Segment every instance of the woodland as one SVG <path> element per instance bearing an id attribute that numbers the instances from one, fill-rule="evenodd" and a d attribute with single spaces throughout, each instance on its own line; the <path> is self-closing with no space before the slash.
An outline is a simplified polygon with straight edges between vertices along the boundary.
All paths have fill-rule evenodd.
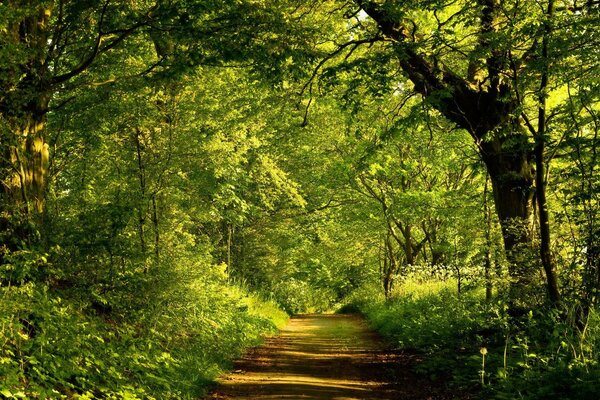
<path id="1" fill-rule="evenodd" d="M 411 348 L 423 355 L 417 372 L 443 378 L 449 389 L 487 399 L 596 399 L 600 397 L 600 174 L 600 1 L 586 0 L 2 0 L 0 8 L 0 395 L 6 398 L 200 399 L 235 357 L 284 325 L 290 315 L 338 311 L 359 313 L 397 348 Z"/>

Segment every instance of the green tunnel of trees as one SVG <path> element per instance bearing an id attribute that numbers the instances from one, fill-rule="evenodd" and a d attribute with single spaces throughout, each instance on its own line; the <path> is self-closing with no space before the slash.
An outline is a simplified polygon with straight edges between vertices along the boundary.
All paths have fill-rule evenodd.
<path id="1" fill-rule="evenodd" d="M 600 376 L 596 342 L 600 340 L 597 306 L 600 287 L 600 240 L 598 159 L 600 150 L 600 6 L 597 1 L 555 0 L 376 0 L 170 0 L 9 0 L 0 3 L 0 391 L 7 398 L 187 398 L 201 395 L 208 384 L 240 351 L 285 322 L 286 314 L 331 310 L 362 297 L 380 298 L 380 311 L 362 309 L 367 317 L 392 319 L 408 283 L 451 282 L 456 307 L 475 295 L 482 327 L 492 318 L 507 349 L 509 336 L 543 347 L 550 342 L 579 344 L 563 358 L 536 356 L 514 371 L 526 383 L 497 385 L 495 395 L 513 396 L 541 373 L 567 373 L 563 399 L 576 381 L 593 392 L 600 389 L 590 383 Z"/>

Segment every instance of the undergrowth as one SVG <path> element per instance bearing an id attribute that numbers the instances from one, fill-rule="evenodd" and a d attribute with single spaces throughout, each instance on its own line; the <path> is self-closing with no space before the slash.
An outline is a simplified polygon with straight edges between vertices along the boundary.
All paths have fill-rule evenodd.
<path id="1" fill-rule="evenodd" d="M 171 399 L 199 398 L 212 382 L 244 348 L 258 344 L 264 334 L 272 333 L 287 320 L 287 316 L 272 301 L 266 301 L 238 286 L 229 284 L 218 266 L 185 265 L 178 268 L 135 276 L 124 276 L 109 283 L 97 283 L 89 287 L 56 285 L 45 283 L 29 283 L 0 287 L 0 394 L 6 398 L 50 398 Z"/>
<path id="2" fill-rule="evenodd" d="M 472 289 L 457 296 L 455 283 L 451 281 L 422 283 L 409 281 L 398 288 L 392 298 L 386 301 L 377 287 L 364 287 L 350 295 L 340 312 L 356 311 L 362 313 L 373 327 L 397 347 L 417 350 L 423 354 L 423 361 L 416 366 L 418 372 L 429 376 L 445 378 L 450 386 L 466 390 L 483 399 L 561 399 L 584 400 L 598 399 L 600 392 L 600 368 L 599 363 L 600 319 L 597 312 L 591 314 L 584 334 L 575 328 L 567 311 L 561 313 L 547 309 L 533 310 L 516 323 L 507 314 L 505 305 L 500 301 L 485 302 L 483 289 Z"/>

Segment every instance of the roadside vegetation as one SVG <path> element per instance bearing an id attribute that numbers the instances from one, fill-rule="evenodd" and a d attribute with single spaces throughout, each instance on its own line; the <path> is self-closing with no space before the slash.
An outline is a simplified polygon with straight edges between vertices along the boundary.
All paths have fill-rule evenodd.
<path id="1" fill-rule="evenodd" d="M 424 353 L 423 373 L 445 376 L 454 385 L 499 398 L 593 398 L 598 389 L 600 270 L 600 57 L 600 6 L 597 1 L 553 0 L 417 0 L 169 0 L 10 0 L 0 2 L 0 393 L 7 398 L 198 398 L 235 357 L 283 324 L 289 314 L 329 311 L 347 303 L 364 314 L 394 345 L 418 349 Z"/>
<path id="2" fill-rule="evenodd" d="M 546 399 L 550 397 L 561 399 L 596 399 L 600 390 L 600 358 L 599 354 L 600 336 L 600 321 L 596 312 L 590 315 L 583 332 L 573 330 L 574 314 L 561 315 L 543 310 L 532 311 L 516 325 L 508 314 L 505 302 L 499 300 L 485 301 L 485 288 L 474 286 L 459 294 L 456 290 L 456 280 L 434 281 L 413 277 L 398 285 L 390 299 L 386 300 L 377 287 L 364 287 L 354 292 L 337 312 L 357 312 L 365 316 L 370 326 L 379 332 L 392 347 L 417 352 L 420 357 L 416 369 L 419 373 L 432 378 L 443 378 L 450 388 L 465 390 L 476 398 L 511 399 Z"/>
<path id="3" fill-rule="evenodd" d="M 0 354 L 0 393 L 6 398 L 55 398 L 74 397 L 83 399 L 102 398 L 200 398 L 214 379 L 230 367 L 230 361 L 239 356 L 246 347 L 258 345 L 264 335 L 273 333 L 287 321 L 287 315 L 272 302 L 266 301 L 235 285 L 229 285 L 219 276 L 207 277 L 205 269 L 202 275 L 169 277 L 153 276 L 135 281 L 129 276 L 127 287 L 102 292 L 102 287 L 60 289 L 31 283 L 3 289 L 0 316 L 2 350 Z M 174 286 L 165 288 L 165 280 Z"/>

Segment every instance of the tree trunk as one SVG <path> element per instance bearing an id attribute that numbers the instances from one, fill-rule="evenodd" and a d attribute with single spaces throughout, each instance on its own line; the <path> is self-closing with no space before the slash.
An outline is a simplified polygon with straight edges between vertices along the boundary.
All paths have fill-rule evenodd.
<path id="1" fill-rule="evenodd" d="M 492 265 L 491 256 L 492 249 L 491 230 L 491 214 L 488 199 L 489 174 L 486 174 L 483 203 L 484 203 L 485 236 L 486 243 L 485 254 L 485 275 L 486 297 L 486 301 L 491 301 L 493 294 L 493 284 L 491 276 Z"/>
<path id="2" fill-rule="evenodd" d="M 393 287 L 394 279 L 394 275 L 396 272 L 397 265 L 396 260 L 394 256 L 394 250 L 389 233 L 385 241 L 384 261 L 383 276 L 383 283 L 385 298 L 388 299 L 391 297 Z"/>
<path id="3" fill-rule="evenodd" d="M 405 246 L 404 244 L 406 260 L 406 265 L 413 265 L 415 262 L 415 255 L 413 251 L 412 227 L 410 224 L 406 224 L 405 228 L 405 232 L 403 232 L 405 239 Z"/>
<path id="4" fill-rule="evenodd" d="M 227 240 L 226 244 L 227 260 L 227 264 L 226 271 L 230 274 L 233 270 L 233 265 L 232 250 L 233 242 L 234 228 L 232 223 L 227 223 L 226 227 L 227 231 Z"/>
<path id="5" fill-rule="evenodd" d="M 41 213 L 44 206 L 44 195 L 48 177 L 49 148 L 45 141 L 46 117 L 43 109 L 47 109 L 47 101 L 42 103 L 31 104 L 26 111 L 19 116 L 9 119 L 10 134 L 9 142 L 3 145 L 4 155 L 2 175 L 3 191 L 3 202 L 8 211 L 21 212 L 28 216 L 34 212 Z"/>
<path id="6" fill-rule="evenodd" d="M 143 265 L 144 274 L 148 272 L 148 266 L 146 256 L 147 251 L 146 248 L 145 232 L 146 212 L 146 178 L 145 167 L 143 159 L 142 136 L 142 132 L 137 128 L 136 128 L 133 135 L 133 139 L 135 144 L 136 155 L 138 166 L 138 174 L 140 193 L 140 197 L 138 205 L 138 230 L 140 242 L 140 248 Z"/>
<path id="7" fill-rule="evenodd" d="M 496 210 L 501 227 L 506 257 L 509 264 L 510 285 L 509 296 L 513 312 L 518 313 L 529 306 L 536 296 L 539 284 L 539 266 L 535 252 L 533 241 L 534 230 L 533 221 L 534 178 L 535 172 L 531 159 L 527 136 L 523 133 L 514 134 L 481 144 L 481 153 L 488 170 L 492 184 Z"/>
<path id="8" fill-rule="evenodd" d="M 552 257 L 550 246 L 550 223 L 546 197 L 545 160 L 546 124 L 547 124 L 546 113 L 546 98 L 548 89 L 549 69 L 548 51 L 551 28 L 549 21 L 545 21 L 545 32 L 542 44 L 542 56 L 544 63 L 540 85 L 538 119 L 538 129 L 535 135 L 536 182 L 536 195 L 539 215 L 540 235 L 540 257 L 547 279 L 547 286 L 549 298 L 554 304 L 558 304 L 560 300 L 560 296 L 555 271 L 554 261 Z M 554 0 L 548 2 L 547 16 L 551 18 L 553 14 Z"/>
<path id="9" fill-rule="evenodd" d="M 0 126 L 1 132 L 0 149 L 0 179 L 2 186 L 0 194 L 0 226 L 11 234 L 2 240 L 9 251 L 18 248 L 22 242 L 29 243 L 32 237 L 35 224 L 42 217 L 48 175 L 49 159 L 49 148 L 46 142 L 46 123 L 51 91 L 44 51 L 48 38 L 48 22 L 51 10 L 32 1 L 21 1 L 8 4 L 20 7 L 31 7 L 31 11 L 19 21 L 10 23 L 3 37 L 7 44 L 24 52 L 16 55 L 18 61 L 5 66 L 0 77 Z"/>
<path id="10" fill-rule="evenodd" d="M 540 230 L 540 257 L 547 279 L 547 288 L 550 300 L 555 304 L 560 301 L 560 295 L 555 271 L 554 262 L 551 252 L 550 243 L 550 223 L 546 197 L 545 169 L 544 160 L 544 143 L 536 145 L 536 195 L 538 207 Z"/>
<path id="11" fill-rule="evenodd" d="M 152 202 L 152 219 L 154 234 L 154 243 L 155 265 L 158 266 L 160 259 L 160 235 L 158 215 L 157 208 L 156 193 L 154 193 L 151 198 Z"/>

